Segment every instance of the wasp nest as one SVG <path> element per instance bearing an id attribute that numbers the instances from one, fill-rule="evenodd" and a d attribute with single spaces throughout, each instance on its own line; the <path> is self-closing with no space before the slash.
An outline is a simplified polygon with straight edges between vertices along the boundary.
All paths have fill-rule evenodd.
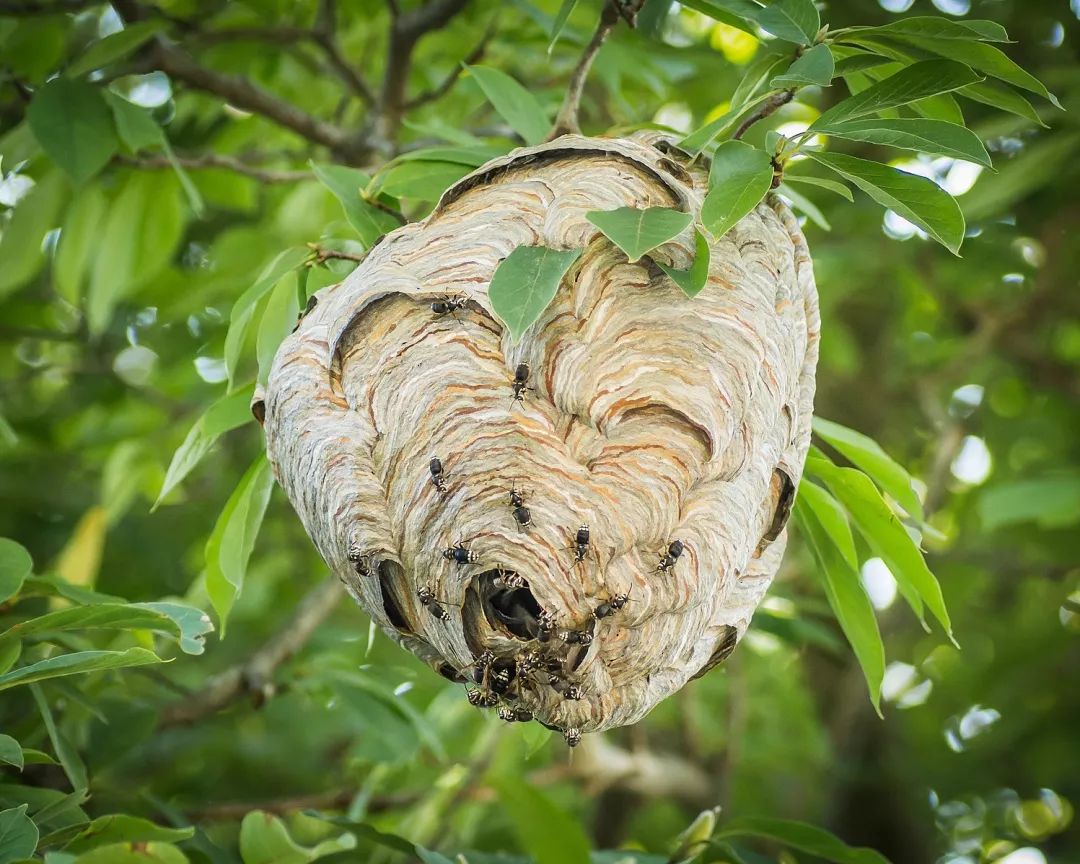
<path id="1" fill-rule="evenodd" d="M 325 289 L 277 354 L 260 408 L 274 471 L 326 562 L 383 630 L 446 677 L 466 684 L 470 701 L 510 720 L 538 719 L 576 743 L 583 733 L 635 722 L 661 700 L 730 655 L 779 566 L 785 543 L 785 523 L 808 449 L 819 323 L 811 259 L 796 220 L 784 204 L 772 195 L 713 245 L 709 281 L 699 297 L 688 299 L 653 262 L 687 269 L 695 250 L 692 228 L 633 264 L 586 219 L 588 211 L 660 206 L 699 211 L 707 172 L 655 134 L 628 139 L 561 138 L 490 162 L 449 189 L 430 216 L 387 235 L 343 283 Z M 521 245 L 585 250 L 564 277 L 554 300 L 516 346 L 492 312 L 487 289 L 497 264 Z"/>

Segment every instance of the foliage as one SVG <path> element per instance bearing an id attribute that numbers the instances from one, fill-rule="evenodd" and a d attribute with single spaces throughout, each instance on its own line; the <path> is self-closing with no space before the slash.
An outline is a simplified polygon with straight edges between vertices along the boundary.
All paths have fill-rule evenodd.
<path id="1" fill-rule="evenodd" d="M 691 231 L 697 256 L 686 271 L 660 265 L 690 298 L 707 289 L 708 246 L 773 189 L 824 231 L 808 225 L 824 314 L 816 441 L 799 494 L 786 565 L 739 652 L 635 728 L 606 736 L 618 756 L 655 759 L 654 773 L 628 774 L 565 752 L 538 726 L 497 726 L 383 637 L 338 592 L 273 482 L 249 408 L 252 390 L 313 292 L 342 278 L 383 233 L 424 216 L 450 184 L 517 145 L 543 139 L 602 10 L 600 1 L 236 4 L 181 0 L 103 3 L 0 3 L 0 369 L 0 863 L 47 855 L 48 862 L 567 861 L 918 861 L 1073 861 L 1077 694 L 1062 675 L 1080 664 L 1075 529 L 1080 520 L 1077 385 L 1080 362 L 1075 201 L 1080 28 L 1061 2 L 975 2 L 970 15 L 939 14 L 924 0 L 902 16 L 858 2 L 719 0 L 645 4 L 635 29 L 617 21 L 595 60 L 579 112 L 587 133 L 661 125 L 712 168 L 700 224 L 665 209 L 589 214 L 602 233 L 634 260 Z M 522 247 L 507 256 L 492 285 L 492 301 L 517 340 L 542 314 L 578 251 Z"/>

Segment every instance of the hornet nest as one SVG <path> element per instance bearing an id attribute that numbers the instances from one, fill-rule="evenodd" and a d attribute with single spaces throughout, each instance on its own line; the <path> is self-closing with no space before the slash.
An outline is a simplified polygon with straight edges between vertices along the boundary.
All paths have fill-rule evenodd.
<path id="1" fill-rule="evenodd" d="M 428 218 L 389 233 L 342 283 L 326 288 L 276 355 L 265 391 L 256 395 L 273 470 L 326 563 L 389 635 L 447 678 L 466 684 L 470 701 L 509 720 L 538 719 L 576 744 L 582 733 L 636 722 L 661 700 L 725 659 L 739 642 L 779 565 L 786 541 L 785 525 L 809 443 L 820 322 L 811 259 L 797 221 L 785 204 L 772 195 L 713 244 L 708 284 L 691 300 L 654 264 L 688 268 L 695 252 L 692 227 L 634 264 L 586 219 L 588 211 L 661 206 L 699 213 L 708 173 L 655 132 L 626 139 L 567 136 L 493 160 L 449 188 Z M 553 301 L 517 345 L 491 310 L 487 287 L 499 262 L 521 245 L 585 250 L 565 276 Z"/>

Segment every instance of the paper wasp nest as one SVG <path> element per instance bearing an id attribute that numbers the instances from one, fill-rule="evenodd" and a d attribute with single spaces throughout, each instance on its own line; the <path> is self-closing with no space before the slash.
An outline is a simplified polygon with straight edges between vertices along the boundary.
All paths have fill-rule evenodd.
<path id="1" fill-rule="evenodd" d="M 440 673 L 465 684 L 473 703 L 498 709 L 504 719 L 536 719 L 563 731 L 572 744 L 582 733 L 635 722 L 661 700 L 729 656 L 777 570 L 786 541 L 784 528 L 809 443 L 819 323 L 811 256 L 793 214 L 773 195 L 714 245 L 708 285 L 691 301 L 652 262 L 688 268 L 695 247 L 691 228 L 634 265 L 585 218 L 588 211 L 657 206 L 699 210 L 707 173 L 652 132 L 629 139 L 561 138 L 490 162 L 449 189 L 431 215 L 386 236 L 343 283 L 327 288 L 278 352 L 260 405 L 272 467 L 325 561 L 382 629 Z M 555 299 L 517 346 L 493 314 L 486 291 L 497 264 L 520 245 L 585 250 L 562 281 Z"/>

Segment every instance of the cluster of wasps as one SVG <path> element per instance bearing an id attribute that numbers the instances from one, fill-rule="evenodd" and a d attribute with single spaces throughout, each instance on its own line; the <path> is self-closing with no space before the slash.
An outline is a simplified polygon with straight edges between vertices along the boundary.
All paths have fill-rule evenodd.
<path id="1" fill-rule="evenodd" d="M 512 658 L 498 657 L 490 650 L 482 652 L 465 675 L 473 686 L 466 685 L 468 701 L 478 708 L 498 708 L 498 716 L 506 722 L 528 722 L 535 718 L 524 704 L 526 692 L 547 685 L 568 700 L 576 701 L 585 697 L 582 688 L 565 677 L 567 659 L 566 650 L 573 646 L 589 647 L 594 639 L 591 625 L 586 629 L 561 629 L 554 613 L 542 612 L 537 620 L 536 649 L 525 650 Z M 514 482 L 505 501 L 518 530 L 527 530 L 534 525 L 524 492 Z M 447 606 L 455 605 L 439 599 L 432 585 L 422 585 L 416 591 L 421 605 L 438 621 L 451 621 Z M 575 566 L 585 561 L 591 548 L 592 539 L 589 524 L 583 523 L 578 527 L 568 548 Z M 459 567 L 479 563 L 479 554 L 461 541 L 439 551 L 448 563 Z M 615 594 L 592 608 L 590 618 L 600 621 L 621 611 L 631 600 L 629 591 Z M 524 400 L 526 392 L 535 389 L 529 385 L 531 369 L 527 363 L 519 363 L 511 383 L 511 406 Z M 660 556 L 654 572 L 666 572 L 672 569 L 685 550 L 684 544 L 675 538 Z M 429 462 L 430 483 L 441 496 L 448 491 L 446 470 L 439 456 L 432 456 Z M 431 302 L 431 310 L 437 316 L 453 314 L 467 305 L 464 297 L 447 297 Z M 353 545 L 347 554 L 358 575 L 367 576 L 372 570 L 369 558 Z M 517 574 L 499 570 L 495 587 L 513 589 L 526 587 L 526 580 Z M 580 743 L 582 731 L 574 726 L 561 730 L 568 745 L 573 747 Z"/>

